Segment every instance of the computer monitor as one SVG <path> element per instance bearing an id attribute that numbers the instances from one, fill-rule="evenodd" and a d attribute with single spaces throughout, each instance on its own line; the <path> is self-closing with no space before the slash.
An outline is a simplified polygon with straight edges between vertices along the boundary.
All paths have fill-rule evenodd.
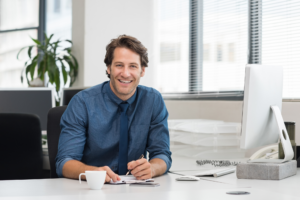
<path id="1" fill-rule="evenodd" d="M 280 137 L 285 155 L 285 159 L 278 159 L 266 160 L 268 159 L 253 160 L 253 162 L 284 162 L 292 159 L 294 155 L 287 131 L 284 124 L 281 113 L 283 80 L 283 68 L 280 66 L 274 66 L 256 65 L 252 64 L 250 65 L 246 65 L 245 77 L 244 98 L 243 106 L 242 127 L 240 148 L 247 149 L 277 143 Z"/>
<path id="2" fill-rule="evenodd" d="M 74 95 L 83 90 L 89 88 L 87 87 L 83 87 L 79 88 L 64 88 L 62 92 L 62 96 L 60 104 L 61 106 L 66 105 L 68 105 L 71 100 L 72 99 Z"/>
<path id="3" fill-rule="evenodd" d="M 54 89 L 48 88 L 24 88 L 8 89 L 0 88 L 0 113 L 22 113 L 35 114 L 39 116 L 42 130 L 43 131 L 47 130 L 47 119 L 48 111 L 55 106 Z"/>

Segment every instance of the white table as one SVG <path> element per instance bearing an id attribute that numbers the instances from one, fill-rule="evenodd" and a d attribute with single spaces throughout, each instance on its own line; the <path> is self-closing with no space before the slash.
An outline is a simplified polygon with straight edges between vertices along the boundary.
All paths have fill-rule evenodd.
<path id="1" fill-rule="evenodd" d="M 10 181 L 0 181 L 0 199 L 53 199 L 57 200 L 62 199 L 99 199 L 122 200 L 136 199 L 149 200 L 157 200 L 161 199 L 165 200 L 202 199 L 256 199 L 254 200 L 300 199 L 300 170 L 297 175 L 280 181 L 245 180 L 237 179 L 235 174 L 232 174 L 217 178 L 205 178 L 209 180 L 204 180 L 193 182 L 176 181 L 175 179 L 179 175 L 171 174 L 164 175 L 155 179 L 155 181 L 160 183 L 160 187 L 141 187 L 125 185 L 104 185 L 102 190 L 90 190 L 86 182 L 79 184 L 79 180 L 63 179 L 18 180 Z M 189 166 L 183 163 L 193 163 L 191 160 L 182 158 L 173 158 L 174 162 L 174 170 L 177 166 L 181 169 Z M 225 194 L 229 191 L 248 191 L 251 195 L 244 195 L 237 196 Z M 192 167 L 200 170 L 199 166 L 196 165 Z"/>

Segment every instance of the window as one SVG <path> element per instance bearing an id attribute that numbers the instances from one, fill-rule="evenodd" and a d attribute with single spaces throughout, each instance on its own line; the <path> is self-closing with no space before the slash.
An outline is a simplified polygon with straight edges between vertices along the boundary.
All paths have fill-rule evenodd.
<path id="1" fill-rule="evenodd" d="M 154 65 L 157 68 L 155 76 L 157 81 L 155 85 L 157 89 L 161 92 L 188 92 L 189 61 L 189 0 L 159 0 L 157 8 L 158 8 L 158 22 L 156 38 L 157 53 L 155 54 L 159 56 L 158 62 Z"/>
<path id="2" fill-rule="evenodd" d="M 270 0 L 263 0 L 261 3 L 261 27 L 262 25 L 261 34 L 261 63 L 271 65 L 281 65 L 284 69 L 283 92 L 283 98 L 300 98 L 300 26 L 299 28 L 300 20 L 299 10 L 300 8 L 300 1 L 288 0 L 278 0 L 274 1 Z"/>
<path id="3" fill-rule="evenodd" d="M 203 47 L 203 62 L 210 61 L 210 44 L 204 44 Z"/>
<path id="4" fill-rule="evenodd" d="M 46 31 L 48 35 L 54 34 L 53 40 L 57 40 L 59 39 L 64 40 L 68 39 L 71 40 L 72 36 L 72 0 L 63 0 L 65 1 L 57 0 L 47 0 L 47 4 L 46 9 L 47 7 L 46 18 Z"/>
<path id="5" fill-rule="evenodd" d="M 0 0 L 0 87 L 4 87 L 8 88 L 15 87 L 28 87 L 26 80 L 21 83 L 20 77 L 23 69 L 24 62 L 28 60 L 27 51 L 22 51 L 18 61 L 16 57 L 19 50 L 23 47 L 34 44 L 30 38 L 30 37 L 42 40 L 44 39 L 44 31 L 49 35 L 54 34 L 53 40 L 63 39 L 61 40 L 71 39 L 72 19 L 72 0 L 66 0 L 62 1 L 52 0 Z M 32 54 L 36 53 L 37 49 L 33 49 Z M 61 48 L 65 48 L 63 45 Z"/>
<path id="6" fill-rule="evenodd" d="M 39 0 L 0 0 L 0 87 L 23 87 L 27 86 L 26 81 L 22 84 L 20 80 L 21 73 L 23 68 L 24 61 L 28 60 L 27 52 L 23 51 L 20 55 L 20 60 L 17 60 L 16 57 L 18 52 L 22 47 L 27 46 L 33 44 L 30 37 L 34 38 L 38 38 L 39 20 Z M 34 54 L 35 49 L 33 49 L 31 54 Z"/>
<path id="7" fill-rule="evenodd" d="M 234 62 L 235 60 L 235 47 L 234 43 L 229 43 L 228 46 L 228 62 Z"/>
<path id="8" fill-rule="evenodd" d="M 245 64 L 247 64 L 248 40 L 248 0 L 233 0 L 229 1 L 217 0 L 159 0 L 158 8 L 159 12 L 157 38 L 159 49 L 160 61 L 157 67 L 157 79 L 159 83 L 157 89 L 161 92 L 165 93 L 221 91 L 236 90 L 243 90 Z"/>
<path id="9" fill-rule="evenodd" d="M 170 72 L 173 75 L 167 78 L 163 77 L 167 82 L 161 81 L 159 87 L 161 92 L 184 92 L 195 93 L 229 91 L 242 91 L 244 86 L 245 64 L 283 65 L 284 71 L 283 98 L 300 98 L 300 29 L 298 25 L 300 21 L 299 8 L 300 10 L 300 1 L 288 0 L 233 0 L 229 1 L 217 0 L 190 0 L 189 2 L 182 0 L 177 0 L 175 4 L 166 0 L 160 0 L 160 5 L 161 16 L 169 16 L 169 18 L 159 18 L 160 27 L 159 38 L 166 40 L 173 37 L 172 44 L 180 41 L 184 38 L 185 43 L 181 43 L 180 48 L 186 49 L 187 41 L 189 41 L 189 61 L 183 62 L 187 53 L 185 50 L 180 56 L 181 62 L 171 63 L 171 61 L 163 62 L 166 59 L 161 59 L 159 65 L 160 69 L 165 70 L 163 74 Z M 167 54 L 174 57 L 177 46 L 168 46 L 168 50 L 161 48 L 161 54 L 165 51 L 174 52 Z M 179 80 L 180 84 L 175 84 L 174 79 Z M 189 76 L 187 77 L 187 65 L 189 69 Z M 190 23 L 188 30 L 186 23 Z M 174 31 L 174 27 L 177 27 L 177 32 Z M 184 24 L 182 20 L 185 19 Z"/>

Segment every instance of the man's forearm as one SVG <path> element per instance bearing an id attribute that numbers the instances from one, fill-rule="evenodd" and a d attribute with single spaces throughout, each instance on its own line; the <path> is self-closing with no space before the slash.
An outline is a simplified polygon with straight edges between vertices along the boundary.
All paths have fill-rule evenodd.
<path id="1" fill-rule="evenodd" d="M 152 174 L 152 178 L 153 177 L 159 176 L 165 173 L 167 169 L 167 165 L 166 165 L 165 161 L 159 158 L 155 158 L 149 161 L 151 165 Z"/>
<path id="2" fill-rule="evenodd" d="M 62 171 L 63 176 L 67 178 L 78 179 L 80 173 L 85 173 L 86 170 L 90 170 L 93 171 L 98 169 L 98 167 L 85 165 L 85 164 L 79 161 L 75 160 L 68 160 L 64 165 Z M 82 179 L 85 179 L 85 176 L 82 176 Z"/>

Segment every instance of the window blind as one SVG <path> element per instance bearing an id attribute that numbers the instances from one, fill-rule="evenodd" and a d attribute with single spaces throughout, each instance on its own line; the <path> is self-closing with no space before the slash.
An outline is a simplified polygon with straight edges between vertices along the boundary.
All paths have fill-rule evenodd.
<path id="1" fill-rule="evenodd" d="M 155 78 L 156 82 L 156 88 L 161 92 L 188 92 L 189 74 L 189 0 L 158 0 L 157 8 L 158 10 L 157 31 L 155 35 L 157 54 L 159 58 L 156 66 L 156 74 Z"/>
<path id="2" fill-rule="evenodd" d="M 203 25 L 202 29 L 203 33 L 203 52 L 202 87 L 202 91 L 222 91 L 243 90 L 245 66 L 248 62 L 247 58 L 248 46 L 248 0 L 233 0 L 229 1 L 217 0 L 203 0 Z"/>
<path id="3" fill-rule="evenodd" d="M 292 0 L 262 0 L 262 26 L 261 63 L 268 65 L 281 65 L 284 69 L 283 98 L 300 98 L 300 25 L 300 17 L 299 13 L 300 5 L 300 1 Z"/>

